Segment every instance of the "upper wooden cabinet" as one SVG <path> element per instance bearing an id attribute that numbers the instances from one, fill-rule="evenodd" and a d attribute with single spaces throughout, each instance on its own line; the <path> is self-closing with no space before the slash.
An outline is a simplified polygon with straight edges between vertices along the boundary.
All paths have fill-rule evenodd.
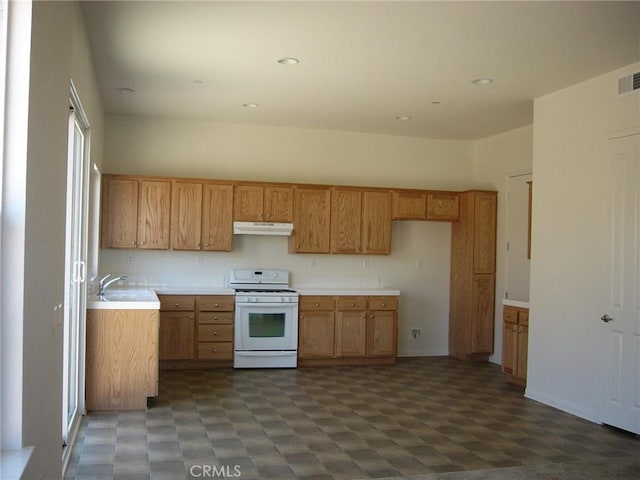
<path id="1" fill-rule="evenodd" d="M 427 200 L 426 219 L 434 221 L 457 221 L 459 217 L 459 199 L 458 194 L 454 193 L 434 192 L 427 195 Z"/>
<path id="2" fill-rule="evenodd" d="M 397 190 L 393 192 L 393 203 L 392 218 L 399 220 L 419 220 L 442 221 L 452 222 L 458 220 L 459 216 L 459 203 L 458 194 L 454 192 Z"/>
<path id="3" fill-rule="evenodd" d="M 169 249 L 169 236 L 171 193 L 171 180 L 160 180 L 112 177 L 105 175 L 103 186 L 102 221 L 102 248 L 124 248 Z"/>
<path id="4" fill-rule="evenodd" d="M 248 185 L 236 185 L 234 195 L 234 211 L 233 216 L 236 221 L 282 222 L 292 222 L 293 200 L 293 191 L 292 187 L 272 186 Z"/>
<path id="5" fill-rule="evenodd" d="M 391 250 L 391 196 L 390 192 L 376 191 L 364 191 L 363 196 L 363 235 L 362 252 L 365 254 L 390 254 Z"/>
<path id="6" fill-rule="evenodd" d="M 172 249 L 179 250 L 230 251 L 232 247 L 232 226 L 233 186 L 231 185 L 174 181 L 173 186 L 172 213 L 171 217 Z"/>
<path id="7" fill-rule="evenodd" d="M 391 196 L 389 192 L 334 188 L 332 192 L 331 211 L 331 253 L 354 254 L 389 254 L 391 249 Z"/>
<path id="8" fill-rule="evenodd" d="M 452 224 L 451 247 L 450 315 L 449 350 L 450 355 L 463 360 L 487 360 L 489 354 L 493 352 L 494 311 L 495 291 L 496 208 L 497 200 L 496 192 L 480 191 L 468 191 L 460 194 L 460 220 Z"/>
<path id="9" fill-rule="evenodd" d="M 392 218 L 400 220 L 424 220 L 426 217 L 426 193 L 418 192 L 394 191 L 392 195 Z"/>
<path id="10" fill-rule="evenodd" d="M 331 191 L 327 188 L 294 188 L 293 216 L 294 230 L 289 240 L 289 252 L 294 253 L 329 253 L 330 245 L 330 221 Z"/>
<path id="11" fill-rule="evenodd" d="M 331 197 L 331 253 L 350 254 L 356 254 L 361 253 L 362 241 L 362 192 L 358 190 L 340 189 L 334 188 Z"/>

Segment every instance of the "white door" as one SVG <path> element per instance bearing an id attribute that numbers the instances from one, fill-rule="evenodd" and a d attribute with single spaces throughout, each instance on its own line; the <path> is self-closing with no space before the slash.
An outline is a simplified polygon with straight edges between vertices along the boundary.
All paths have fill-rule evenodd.
<path id="1" fill-rule="evenodd" d="M 611 217 L 610 254 L 611 264 L 609 280 L 609 303 L 607 311 L 602 312 L 603 336 L 607 338 L 604 348 L 606 355 L 605 363 L 604 384 L 606 394 L 602 422 L 640 435 L 640 133 L 607 141 L 607 158 L 610 168 Z"/>
<path id="2" fill-rule="evenodd" d="M 510 176 L 508 180 L 507 217 L 506 223 L 507 239 L 505 294 L 506 298 L 521 301 L 529 301 L 529 285 L 530 263 L 528 256 L 529 212 L 529 183 L 532 179 L 532 174 L 525 174 Z"/>

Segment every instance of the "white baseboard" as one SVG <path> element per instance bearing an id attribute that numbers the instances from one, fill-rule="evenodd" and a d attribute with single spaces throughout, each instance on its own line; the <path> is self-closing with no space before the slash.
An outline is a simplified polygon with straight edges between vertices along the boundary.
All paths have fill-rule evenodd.
<path id="1" fill-rule="evenodd" d="M 560 410 L 570 414 L 598 424 L 602 423 L 597 412 L 592 409 L 576 403 L 554 397 L 538 390 L 526 387 L 524 396 L 528 398 Z"/>

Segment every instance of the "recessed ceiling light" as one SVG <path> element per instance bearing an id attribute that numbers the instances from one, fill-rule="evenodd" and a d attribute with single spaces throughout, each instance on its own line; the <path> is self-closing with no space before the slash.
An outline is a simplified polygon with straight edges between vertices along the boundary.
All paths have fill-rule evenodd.
<path id="1" fill-rule="evenodd" d="M 278 60 L 278 63 L 285 65 L 294 65 L 299 63 L 300 61 L 299 59 L 291 57 L 285 57 Z"/>
<path id="2" fill-rule="evenodd" d="M 411 117 L 409 116 L 404 115 L 400 115 L 395 117 L 396 120 L 405 121 L 411 120 Z"/>
<path id="3" fill-rule="evenodd" d="M 474 79 L 471 83 L 478 85 L 488 85 L 493 83 L 493 79 L 487 78 L 477 78 L 479 79 Z"/>
<path id="4" fill-rule="evenodd" d="M 116 91 L 120 93 L 120 94 L 127 95 L 134 93 L 135 91 L 134 89 L 127 87 L 120 87 L 116 88 Z"/>
<path id="5" fill-rule="evenodd" d="M 255 103 L 245 103 L 241 105 L 246 108 L 258 108 L 259 106 L 259 104 Z"/>

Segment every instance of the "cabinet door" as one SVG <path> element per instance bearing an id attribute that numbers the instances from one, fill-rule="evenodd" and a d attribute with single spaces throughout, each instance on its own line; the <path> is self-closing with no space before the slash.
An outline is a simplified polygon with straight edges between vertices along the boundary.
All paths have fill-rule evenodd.
<path id="1" fill-rule="evenodd" d="M 517 324 L 509 322 L 503 322 L 503 339 L 502 362 L 502 371 L 507 374 L 515 375 L 516 371 L 517 351 L 517 331 L 518 327 Z"/>
<path id="2" fill-rule="evenodd" d="M 367 355 L 372 356 L 395 356 L 397 352 L 397 313 L 394 311 L 370 311 L 366 329 L 367 343 Z"/>
<path id="3" fill-rule="evenodd" d="M 262 186 L 244 185 L 236 185 L 234 195 L 234 209 L 233 216 L 235 221 L 264 221 L 263 215 L 264 209 L 263 199 L 264 191 Z"/>
<path id="4" fill-rule="evenodd" d="M 290 253 L 329 253 L 330 243 L 330 203 L 331 193 L 329 189 L 296 188 L 294 192 L 294 231 L 289 241 Z"/>
<path id="5" fill-rule="evenodd" d="M 347 357 L 364 356 L 366 351 L 366 334 L 367 316 L 366 311 L 342 311 L 337 313 L 336 324 L 336 357 Z"/>
<path id="6" fill-rule="evenodd" d="M 364 192 L 363 197 L 363 246 L 362 251 L 366 254 L 390 254 L 391 250 L 391 194 L 388 192 Z"/>
<path id="7" fill-rule="evenodd" d="M 176 250 L 199 250 L 201 243 L 202 197 L 202 184 L 181 182 L 176 181 L 173 185 L 172 194 L 172 213 L 171 218 L 172 248 Z"/>
<path id="8" fill-rule="evenodd" d="M 331 197 L 331 253 L 349 254 L 360 253 L 361 249 L 362 199 L 362 192 L 355 190 L 343 190 L 333 189 Z"/>
<path id="9" fill-rule="evenodd" d="M 203 188 L 202 234 L 201 249 L 209 251 L 231 251 L 233 238 L 233 186 L 229 185 L 209 184 L 205 184 Z"/>
<path id="10" fill-rule="evenodd" d="M 471 319 L 470 353 L 491 353 L 493 349 L 494 302 L 494 296 L 495 280 L 494 275 L 482 275 L 473 275 L 472 296 Z"/>
<path id="11" fill-rule="evenodd" d="M 517 368 L 515 374 L 517 377 L 523 380 L 526 380 L 527 372 L 527 365 L 528 343 L 528 325 L 518 325 L 517 350 Z"/>
<path id="12" fill-rule="evenodd" d="M 426 194 L 422 193 L 404 192 L 393 192 L 392 199 L 392 219 L 411 220 L 424 220 L 426 216 Z"/>
<path id="13" fill-rule="evenodd" d="M 161 360 L 189 360 L 194 359 L 195 347 L 195 316 L 193 312 L 161 312 L 160 317 L 159 342 L 159 355 Z"/>
<path id="14" fill-rule="evenodd" d="M 306 311 L 300 313 L 299 326 L 299 358 L 332 358 L 335 354 L 334 346 L 335 338 L 335 321 L 334 312 L 324 311 Z"/>
<path id="15" fill-rule="evenodd" d="M 102 242 L 103 248 L 137 248 L 138 203 L 138 181 L 134 179 L 113 179 L 105 177 L 103 201 Z"/>
<path id="16" fill-rule="evenodd" d="M 139 190 L 138 229 L 138 248 L 149 249 L 169 249 L 170 218 L 171 192 L 171 181 L 161 181 L 141 180 Z"/>
<path id="17" fill-rule="evenodd" d="M 459 217 L 459 198 L 457 194 L 447 193 L 430 193 L 427 198 L 427 212 L 426 216 L 427 220 L 438 221 L 457 221 Z"/>
<path id="18" fill-rule="evenodd" d="M 495 194 L 489 193 L 477 192 L 474 197 L 473 244 L 473 272 L 477 274 L 480 273 L 495 273 L 496 228 L 496 211 L 497 199 Z"/>
<path id="19" fill-rule="evenodd" d="M 264 187 L 264 204 L 265 220 L 271 222 L 283 222 L 287 223 L 292 221 L 293 201 L 293 189 L 289 187 Z"/>

